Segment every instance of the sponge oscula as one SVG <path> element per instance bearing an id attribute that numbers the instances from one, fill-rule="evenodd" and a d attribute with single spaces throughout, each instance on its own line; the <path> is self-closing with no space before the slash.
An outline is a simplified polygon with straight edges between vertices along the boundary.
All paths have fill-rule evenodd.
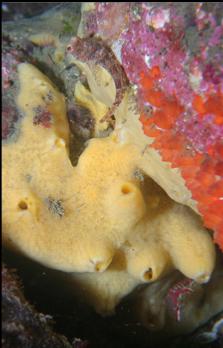
<path id="1" fill-rule="evenodd" d="M 6 143 L 3 148 L 3 212 L 4 242 L 45 265 L 62 271 L 73 272 L 73 276 L 85 283 L 92 295 L 88 299 L 100 310 L 112 310 L 119 300 L 138 284 L 155 280 L 173 268 L 177 268 L 187 276 L 202 282 L 207 281 L 213 269 L 215 260 L 215 250 L 210 236 L 202 226 L 197 216 L 186 207 L 174 202 L 150 179 L 142 181 L 138 169 L 143 168 L 143 155 L 142 150 L 129 129 L 124 127 L 131 121 L 119 123 L 113 133 L 108 137 L 99 139 L 91 139 L 79 159 L 77 165 L 73 167 L 69 158 L 68 147 L 69 132 L 64 97 L 41 72 L 29 64 L 21 64 L 19 68 L 20 90 L 17 100 L 18 107 L 23 114 L 19 138 L 13 143 Z M 119 111 L 124 110 L 125 119 L 133 117 L 128 109 L 129 95 L 123 101 L 127 106 L 120 105 Z M 123 288 L 123 279 L 127 280 Z"/>
<path id="2" fill-rule="evenodd" d="M 93 139 L 81 157 L 77 167 L 72 167 L 66 146 L 68 139 L 68 124 L 66 119 L 64 97 L 55 89 L 47 78 L 34 67 L 28 64 L 19 65 L 20 91 L 17 100 L 18 105 L 24 116 L 21 123 L 20 137 L 16 143 L 6 144 L 3 149 L 3 159 L 4 163 L 3 174 L 3 208 L 4 239 L 33 258 L 51 267 L 67 271 L 102 271 L 109 265 L 117 248 L 124 242 L 134 225 L 144 213 L 144 204 L 142 195 L 138 188 L 132 184 L 135 191 L 131 196 L 122 192 L 122 186 L 131 179 L 135 166 L 134 161 L 129 161 L 128 156 L 130 152 L 133 158 L 137 155 L 134 146 L 116 143 L 114 138 Z M 111 198 L 113 185 L 117 188 L 117 195 Z M 131 219 L 120 219 L 120 217 L 131 215 Z"/>

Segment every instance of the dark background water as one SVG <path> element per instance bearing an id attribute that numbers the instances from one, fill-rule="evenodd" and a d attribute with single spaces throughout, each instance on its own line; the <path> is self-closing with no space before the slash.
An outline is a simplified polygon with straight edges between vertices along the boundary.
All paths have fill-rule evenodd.
<path id="1" fill-rule="evenodd" d="M 2 5 L 2 21 L 15 21 L 19 19 L 25 18 L 29 18 L 34 16 L 39 15 L 51 8 L 65 4 L 62 2 L 30 2 L 32 3 L 24 2 L 3 2 Z"/>

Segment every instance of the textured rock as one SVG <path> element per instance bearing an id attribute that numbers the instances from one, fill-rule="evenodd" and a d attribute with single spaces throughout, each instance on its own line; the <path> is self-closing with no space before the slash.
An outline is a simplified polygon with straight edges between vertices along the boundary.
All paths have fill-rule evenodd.
<path id="1" fill-rule="evenodd" d="M 149 147 L 159 152 L 163 161 L 169 162 L 172 168 L 178 167 L 187 187 L 191 192 L 192 198 L 198 203 L 196 209 L 203 217 L 205 225 L 215 231 L 216 242 L 222 247 L 223 229 L 222 176 L 223 100 L 222 40 L 223 36 L 222 17 L 222 3 L 209 4 L 195 3 L 191 5 L 185 3 L 175 4 L 148 3 L 92 3 L 83 7 L 82 23 L 79 29 L 79 35 L 85 36 L 93 33 L 108 41 L 121 62 L 130 81 L 138 90 L 138 106 L 140 111 L 144 132 L 152 141 Z M 118 23 L 114 30 L 114 22 Z"/>
<path id="2" fill-rule="evenodd" d="M 78 20 L 74 19 L 75 6 L 66 4 L 58 11 L 49 13 L 32 20 L 22 20 L 19 26 L 13 22 L 4 24 L 10 36 L 4 36 L 4 47 L 8 46 L 3 55 L 3 136 L 5 143 L 9 144 L 18 139 L 21 128 L 22 114 L 15 106 L 15 96 L 18 92 L 18 78 L 16 68 L 20 62 L 27 61 L 37 67 L 51 79 L 68 100 L 68 116 L 72 133 L 67 141 L 71 144 L 70 149 L 75 149 L 71 155 L 76 158 L 70 162 L 75 165 L 86 146 L 85 142 L 93 137 L 100 138 L 108 135 L 115 127 L 115 141 L 131 143 L 141 151 L 143 160 L 133 175 L 141 188 L 146 173 L 154 179 L 175 201 L 191 207 L 202 215 L 206 224 L 217 231 L 214 236 L 221 245 L 221 233 L 219 228 L 222 214 L 221 205 L 222 185 L 222 165 L 221 160 L 222 144 L 221 103 L 222 83 L 221 50 L 219 42 L 222 36 L 220 3 L 202 5 L 146 3 L 100 3 L 92 4 L 83 5 L 83 15 L 79 35 L 95 33 L 105 41 L 99 40 L 102 48 L 110 45 L 116 56 L 110 54 L 111 61 L 116 62 L 113 71 L 100 59 L 93 60 L 87 70 L 83 63 L 71 62 L 67 59 L 66 48 L 75 32 Z M 109 273 L 116 273 L 121 277 L 120 266 L 126 267 L 123 257 L 116 257 L 108 271 L 101 274 L 93 273 L 83 281 L 84 275 L 78 274 L 75 280 L 82 290 L 83 283 L 89 283 L 89 290 L 93 285 L 92 293 L 85 298 L 99 307 L 103 304 L 109 311 L 126 294 L 134 288 L 139 281 L 138 277 L 141 273 L 141 261 L 128 268 L 135 274 L 135 279 L 124 271 L 121 281 L 116 281 L 117 296 L 112 304 L 107 299 L 115 277 L 110 278 Z M 111 90 L 119 87 L 122 92 L 122 76 L 114 81 L 108 72 L 120 72 L 117 61 L 121 62 L 131 83 L 131 94 L 119 94 L 118 102 L 114 103 L 115 95 L 107 99 Z M 37 108 L 33 119 L 35 128 L 50 131 L 53 123 L 53 115 L 42 108 Z M 59 221 L 63 218 L 65 211 L 63 201 L 50 196 L 45 201 L 49 212 L 56 215 Z M 100 122 L 103 114 L 107 112 L 109 107 L 112 123 Z M 159 200 L 153 196 L 147 200 L 150 208 L 155 209 Z M 132 345 L 148 346 L 139 334 Z M 185 299 L 190 293 L 190 287 L 185 285 Z M 192 237 L 194 246 L 199 248 L 200 244 L 196 245 L 196 233 Z M 125 337 L 125 329 L 121 328 L 120 337 Z M 90 47 L 94 47 L 95 38 L 89 41 Z M 146 272 L 146 277 L 151 278 L 150 267 Z M 193 266 L 193 258 L 184 258 L 185 264 L 190 259 Z M 177 304 L 174 311 L 179 314 L 180 309 Z M 114 270 L 117 259 L 119 264 L 118 269 Z M 104 298 L 98 299 L 98 290 Z M 20 209 L 25 210 L 26 205 L 21 204 Z M 128 337 L 134 337 L 129 329 Z M 102 278 L 107 279 L 108 288 Z M 92 64 L 100 61 L 101 66 Z M 100 281 L 106 286 L 101 288 Z M 30 207 L 35 216 L 35 209 Z M 27 182 L 32 178 L 26 176 Z M 116 344 L 120 339 L 115 337 Z M 154 255 L 152 249 L 150 255 Z"/>
<path id="3" fill-rule="evenodd" d="M 66 338 L 53 332 L 52 327 L 52 319 L 50 316 L 39 313 L 30 305 L 24 297 L 19 280 L 13 271 L 10 270 L 3 264 L 2 273 L 2 347 L 5 348 L 21 347 L 32 348 L 42 347 L 47 348 L 71 348 L 71 345 Z"/>

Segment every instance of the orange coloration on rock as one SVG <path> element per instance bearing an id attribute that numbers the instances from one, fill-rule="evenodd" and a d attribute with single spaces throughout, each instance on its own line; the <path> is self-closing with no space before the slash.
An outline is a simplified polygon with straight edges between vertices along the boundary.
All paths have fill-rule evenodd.
<path id="1" fill-rule="evenodd" d="M 161 72 L 159 67 L 158 66 L 154 66 L 151 70 L 150 73 L 152 77 L 152 78 L 157 79 L 161 77 Z"/>
<path id="2" fill-rule="evenodd" d="M 145 98 L 148 102 L 154 106 L 158 107 L 162 107 L 165 99 L 164 93 L 159 90 L 153 89 L 151 89 L 146 92 L 145 93 Z"/>
<path id="3" fill-rule="evenodd" d="M 223 125 L 223 94 L 219 93 L 215 95 L 208 96 L 206 101 L 205 103 L 201 96 L 197 95 L 195 95 L 193 102 L 193 106 L 195 110 L 196 110 L 201 118 L 208 114 L 212 114 L 215 115 L 214 123 L 218 125 Z"/>
<path id="4" fill-rule="evenodd" d="M 196 168 L 199 164 L 202 159 L 202 155 L 201 157 L 199 154 L 193 157 L 186 155 L 182 154 L 179 158 L 176 163 L 178 167 L 182 168 L 187 167 Z"/>
<path id="5" fill-rule="evenodd" d="M 141 74 L 140 86 L 145 103 L 149 102 L 154 108 L 153 114 L 149 117 L 145 115 L 141 115 L 140 120 L 143 125 L 144 133 L 148 136 L 154 138 L 154 142 L 150 146 L 159 151 L 163 161 L 170 162 L 172 168 L 179 168 L 184 179 L 186 185 L 191 192 L 194 199 L 198 202 L 198 209 L 206 226 L 214 231 L 215 241 L 223 251 L 223 182 L 222 178 L 223 174 L 223 142 L 211 144 L 207 147 L 206 153 L 197 152 L 186 137 L 178 131 L 176 133 L 176 122 L 179 117 L 184 111 L 184 107 L 180 105 L 175 96 L 171 98 L 164 93 L 157 85 L 157 80 L 162 77 L 159 67 L 155 66 L 146 73 Z M 219 126 L 223 124 L 223 95 L 219 92 L 203 97 L 199 95 L 194 95 L 192 105 L 193 109 L 197 112 L 200 119 L 209 115 L 214 115 L 214 123 Z M 191 151 L 186 149 L 191 147 Z"/>
<path id="6" fill-rule="evenodd" d="M 152 88 L 154 84 L 153 82 L 153 78 L 148 74 L 146 75 L 143 71 L 140 75 L 140 84 L 146 89 L 150 89 Z"/>
<path id="7" fill-rule="evenodd" d="M 220 199 L 222 196 L 223 198 L 223 181 L 221 180 L 218 181 L 213 185 L 209 191 L 210 194 L 214 197 L 216 197 Z"/>
<path id="8" fill-rule="evenodd" d="M 142 114 L 141 113 L 139 120 L 140 118 L 140 121 L 143 125 L 145 127 L 150 125 L 153 124 L 153 118 L 151 117 L 146 116 L 148 115 Z"/>
<path id="9" fill-rule="evenodd" d="M 163 111 L 164 111 L 167 116 L 168 117 L 173 119 L 174 121 L 184 110 L 184 108 L 179 104 L 175 98 L 172 100 L 165 100 L 164 104 L 162 106 Z"/>
<path id="10" fill-rule="evenodd" d="M 183 137 L 177 134 L 173 134 L 166 132 L 165 133 L 162 138 L 159 139 L 159 143 L 162 147 L 163 153 L 165 150 L 166 149 L 176 150 L 178 151 L 182 149 L 183 143 Z"/>
<path id="11" fill-rule="evenodd" d="M 201 96 L 197 95 L 195 95 L 193 102 L 193 107 L 197 112 L 201 114 L 205 113 L 204 101 L 203 100 Z"/>
<path id="12" fill-rule="evenodd" d="M 222 113 L 223 107 L 223 97 L 221 95 L 218 95 L 214 96 L 210 96 L 204 105 L 205 107 L 205 111 L 208 113 L 217 114 L 215 115 Z"/>
<path id="13" fill-rule="evenodd" d="M 219 157 L 220 155 L 222 159 L 223 157 L 223 141 L 222 139 L 222 143 L 219 143 L 215 145 L 215 150 L 219 155 Z"/>
<path id="14" fill-rule="evenodd" d="M 154 114 L 154 123 L 159 127 L 164 129 L 168 129 L 172 128 L 172 127 L 175 122 L 177 117 L 183 112 L 183 108 L 175 101 L 164 100 L 161 105 L 160 103 L 161 109 L 156 111 Z"/>
<path id="15" fill-rule="evenodd" d="M 153 117 L 148 117 L 147 115 L 143 114 L 140 117 L 140 121 L 143 125 L 143 128 L 144 132 L 147 136 L 154 137 L 159 136 L 161 132 L 154 124 L 154 122 Z"/>
<path id="16" fill-rule="evenodd" d="M 173 120 L 170 120 L 172 119 L 168 117 L 163 110 L 157 110 L 154 114 L 154 115 L 153 119 L 155 124 L 159 127 L 163 129 L 170 129 L 173 124 Z"/>
<path id="17" fill-rule="evenodd" d="M 202 185 L 207 188 L 214 184 L 215 182 L 215 177 L 214 173 L 206 172 L 202 170 L 200 170 L 197 176 L 197 180 L 200 184 L 201 185 Z"/>
<path id="18" fill-rule="evenodd" d="M 215 167 L 215 174 L 221 176 L 223 176 L 223 161 L 219 162 L 218 162 Z"/>
<path id="19" fill-rule="evenodd" d="M 219 225 L 220 227 L 222 223 L 223 209 L 223 201 L 217 200 L 214 201 L 209 204 L 210 205 L 204 206 L 203 204 L 199 204 L 199 209 L 203 216 L 203 219 L 206 227 L 213 229 L 213 226 L 216 226 L 215 230 L 217 230 L 219 234 Z M 219 245 L 223 250 L 222 245 Z M 221 228 L 220 231 L 222 231 Z"/>
<path id="20" fill-rule="evenodd" d="M 212 229 L 213 227 L 214 226 L 219 225 L 221 222 L 221 218 L 215 214 L 211 213 L 208 209 L 206 210 L 201 209 L 201 207 L 198 208 L 203 216 L 203 220 L 206 227 Z M 220 247 L 222 248 L 221 244 Z"/>
<path id="21" fill-rule="evenodd" d="M 223 223 L 222 221 L 216 229 L 216 231 L 214 235 L 216 243 L 218 243 L 218 244 L 223 252 Z"/>
<path id="22" fill-rule="evenodd" d="M 161 131 L 160 130 L 156 128 L 157 127 L 153 125 L 150 127 L 151 126 L 144 127 L 144 132 L 147 136 L 151 137 L 155 137 L 160 135 L 161 133 Z"/>

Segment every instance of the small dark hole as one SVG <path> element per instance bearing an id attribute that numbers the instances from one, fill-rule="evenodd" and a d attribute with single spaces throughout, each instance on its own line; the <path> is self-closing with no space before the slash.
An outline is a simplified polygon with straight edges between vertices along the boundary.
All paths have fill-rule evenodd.
<path id="1" fill-rule="evenodd" d="M 148 269 L 144 274 L 144 279 L 147 281 L 152 280 L 153 276 L 153 273 L 152 268 L 148 268 Z"/>
<path id="2" fill-rule="evenodd" d="M 127 185 L 123 185 L 121 190 L 123 194 L 129 194 L 131 192 L 131 188 Z"/>
<path id="3" fill-rule="evenodd" d="M 24 201 L 20 201 L 18 205 L 18 207 L 22 210 L 27 210 L 28 208 L 28 206 L 26 202 Z"/>

